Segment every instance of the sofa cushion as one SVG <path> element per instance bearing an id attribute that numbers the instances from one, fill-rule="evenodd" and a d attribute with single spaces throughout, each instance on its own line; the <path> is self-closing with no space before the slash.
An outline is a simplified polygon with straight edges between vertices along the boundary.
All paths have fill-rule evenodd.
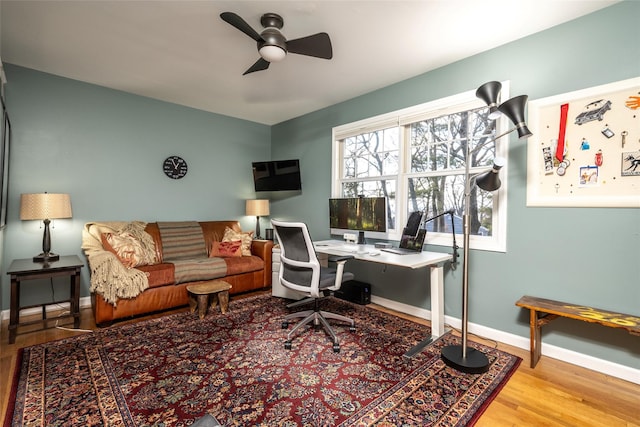
<path id="1" fill-rule="evenodd" d="M 227 265 L 227 275 L 233 275 L 252 272 L 262 270 L 265 265 L 264 261 L 260 258 L 256 256 L 244 256 L 240 257 L 232 257 L 224 258 Z"/>
<path id="2" fill-rule="evenodd" d="M 206 247 L 210 249 L 213 241 L 222 241 L 223 239 L 224 233 L 227 227 L 237 231 L 242 231 L 241 227 L 238 221 L 205 221 L 200 223 L 205 239 Z"/>
<path id="3" fill-rule="evenodd" d="M 150 251 L 146 251 L 140 241 L 134 237 L 131 233 L 125 232 L 120 233 L 105 233 L 101 234 L 101 243 L 105 249 L 115 254 L 125 267 L 131 268 L 149 264 L 153 264 L 157 261 L 155 257 L 155 253 Z"/>
<path id="4" fill-rule="evenodd" d="M 213 241 L 210 249 L 209 257 L 242 257 L 242 249 L 241 251 L 242 241 L 235 241 L 223 242 Z"/>
<path id="5" fill-rule="evenodd" d="M 253 231 L 247 232 L 239 232 L 227 227 L 222 240 L 223 242 L 236 241 L 240 240 L 242 244 L 241 249 L 243 256 L 251 256 L 251 243 L 253 239 Z"/>
<path id="6" fill-rule="evenodd" d="M 175 274 L 174 276 L 175 269 L 174 265 L 170 263 L 158 263 L 160 264 L 140 266 L 136 269 L 143 271 L 148 278 L 149 288 L 175 284 Z"/>

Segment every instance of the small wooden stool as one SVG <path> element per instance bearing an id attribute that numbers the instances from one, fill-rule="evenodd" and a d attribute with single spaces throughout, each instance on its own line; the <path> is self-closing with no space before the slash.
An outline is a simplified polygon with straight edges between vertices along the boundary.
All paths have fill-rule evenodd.
<path id="1" fill-rule="evenodd" d="M 232 286 L 226 282 L 221 280 L 217 280 L 186 286 L 189 296 L 189 304 L 191 313 L 195 312 L 197 307 L 199 319 L 203 319 L 207 312 L 209 305 L 213 310 L 219 302 L 221 311 L 224 315 L 228 311 L 229 295 L 229 290 Z"/>

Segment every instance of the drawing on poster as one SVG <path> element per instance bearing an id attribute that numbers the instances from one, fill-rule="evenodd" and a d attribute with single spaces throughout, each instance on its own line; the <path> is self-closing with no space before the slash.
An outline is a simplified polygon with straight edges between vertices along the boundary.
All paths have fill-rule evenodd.
<path id="1" fill-rule="evenodd" d="M 598 184 L 598 166 L 587 165 L 580 167 L 580 174 L 579 185 L 584 186 L 592 186 Z"/>
<path id="2" fill-rule="evenodd" d="M 622 161 L 621 176 L 640 176 L 640 150 L 635 152 L 630 152 L 622 153 Z"/>

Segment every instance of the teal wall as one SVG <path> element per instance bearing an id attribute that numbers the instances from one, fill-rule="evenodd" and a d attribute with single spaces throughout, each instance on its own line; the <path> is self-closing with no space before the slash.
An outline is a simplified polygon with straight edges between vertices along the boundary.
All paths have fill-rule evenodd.
<path id="1" fill-rule="evenodd" d="M 531 100 L 640 76 L 640 2 L 625 2 L 579 19 L 351 100 L 274 126 L 272 130 L 272 157 L 300 157 L 304 177 L 303 194 L 274 204 L 272 217 L 300 219 L 309 224 L 313 239 L 329 238 L 328 210 L 331 184 L 331 128 L 336 126 L 470 90 L 489 80 L 511 80 L 511 95 L 528 94 Z M 508 198 L 508 236 L 506 253 L 470 251 L 470 322 L 528 338 L 528 313 L 513 304 L 523 295 L 528 294 L 640 315 L 640 210 L 629 208 L 526 208 L 526 141 L 518 141 L 515 136 L 510 140 Z M 640 368 L 640 339 L 623 331 L 560 319 L 546 327 L 544 342 L 631 367 Z M 393 269 L 384 270 L 375 264 L 348 263 L 359 279 L 372 282 L 374 295 L 429 309 L 428 273 Z M 461 318 L 461 272 L 459 268 L 445 274 L 445 310 L 447 315 Z M 431 251 L 451 251 L 444 247 L 430 247 Z"/>
<path id="2" fill-rule="evenodd" d="M 12 259 L 28 258 L 41 252 L 43 231 L 38 221 L 19 221 L 19 199 L 21 193 L 42 192 L 65 192 L 71 195 L 73 219 L 53 221 L 52 250 L 57 253 L 81 255 L 81 231 L 84 224 L 91 221 L 122 220 L 192 220 L 237 219 L 248 229 L 255 228 L 255 218 L 245 217 L 244 199 L 255 198 L 250 161 L 270 159 L 270 130 L 268 126 L 218 115 L 91 85 L 7 64 L 7 101 L 13 128 L 10 167 L 10 195 L 7 227 L 4 231 L 4 250 L 2 276 L 3 310 L 9 307 L 9 280 L 5 273 Z M 179 180 L 168 179 L 162 172 L 163 160 L 170 155 L 179 155 L 188 162 L 187 176 Z M 23 289 L 23 305 L 52 299 L 50 287 L 28 282 Z M 88 268 L 84 268 L 82 280 L 82 296 L 89 295 Z M 68 294 L 68 286 L 65 280 L 55 286 L 57 296 Z"/>
<path id="3" fill-rule="evenodd" d="M 8 65 L 7 99 L 14 129 L 8 226 L 4 233 L 2 265 L 2 309 L 8 309 L 8 278 L 5 273 L 10 259 L 30 257 L 41 251 L 42 230 L 36 222 L 18 220 L 19 193 L 28 192 L 70 192 L 75 218 L 56 221 L 52 231 L 54 252 L 80 255 L 81 228 L 85 222 L 99 220 L 241 219 L 244 228 L 253 229 L 253 219 L 244 216 L 244 199 L 254 197 L 248 163 L 253 160 L 300 158 L 304 191 L 300 195 L 283 194 L 272 203 L 272 217 L 307 221 L 315 239 L 328 238 L 328 199 L 330 195 L 332 127 L 473 89 L 490 80 L 511 80 L 511 95 L 526 94 L 536 99 L 624 79 L 640 76 L 640 33 L 636 17 L 640 15 L 640 2 L 624 2 L 585 17 L 343 103 L 271 127 L 182 107 Z M 521 295 L 530 294 L 640 314 L 640 213 L 639 209 L 526 208 L 526 142 L 511 139 L 509 161 L 508 234 L 507 253 L 471 251 L 470 322 L 528 338 L 527 314 L 513 305 Z M 546 327 L 545 342 L 640 370 L 640 339 L 624 332 L 560 319 Z M 426 272 L 352 264 L 359 279 L 374 282 L 374 294 L 429 310 L 430 304 Z M 446 315 L 460 318 L 461 268 L 445 275 Z M 189 162 L 189 173 L 185 179 L 173 182 L 161 173 L 162 160 L 176 153 Z M 25 286 L 24 299 L 38 302 L 51 296 L 48 286 Z M 88 276 L 85 268 L 81 295 L 88 295 Z M 56 283 L 56 294 L 65 292 L 66 284 Z M 445 247 L 429 247 L 433 250 L 448 251 Z"/>

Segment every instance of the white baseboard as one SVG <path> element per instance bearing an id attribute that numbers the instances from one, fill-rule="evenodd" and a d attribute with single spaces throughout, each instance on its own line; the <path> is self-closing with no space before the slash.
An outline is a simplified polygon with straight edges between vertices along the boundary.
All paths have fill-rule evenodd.
<path id="1" fill-rule="evenodd" d="M 47 313 L 52 312 L 63 310 L 70 310 L 70 305 L 67 301 L 66 303 L 62 303 L 47 305 L 45 310 Z M 21 316 L 35 315 L 39 315 L 42 313 L 42 309 L 38 307 L 32 307 L 34 308 L 24 309 L 19 312 Z M 80 309 L 91 307 L 91 297 L 83 297 L 79 299 Z M 8 320 L 10 317 L 10 310 L 7 309 L 0 312 L 0 321 Z"/>
<path id="2" fill-rule="evenodd" d="M 542 349 L 543 356 L 560 360 L 604 374 L 640 385 L 640 370 L 601 359 L 549 344 L 543 344 Z M 480 336 L 529 351 L 530 345 L 530 339 L 495 329 L 472 323 L 468 323 L 468 332 Z M 372 295 L 371 301 L 376 304 L 400 312 L 428 320 L 432 318 L 429 310 L 401 303 Z M 461 319 L 445 316 L 445 323 L 455 328 L 461 329 Z"/>

